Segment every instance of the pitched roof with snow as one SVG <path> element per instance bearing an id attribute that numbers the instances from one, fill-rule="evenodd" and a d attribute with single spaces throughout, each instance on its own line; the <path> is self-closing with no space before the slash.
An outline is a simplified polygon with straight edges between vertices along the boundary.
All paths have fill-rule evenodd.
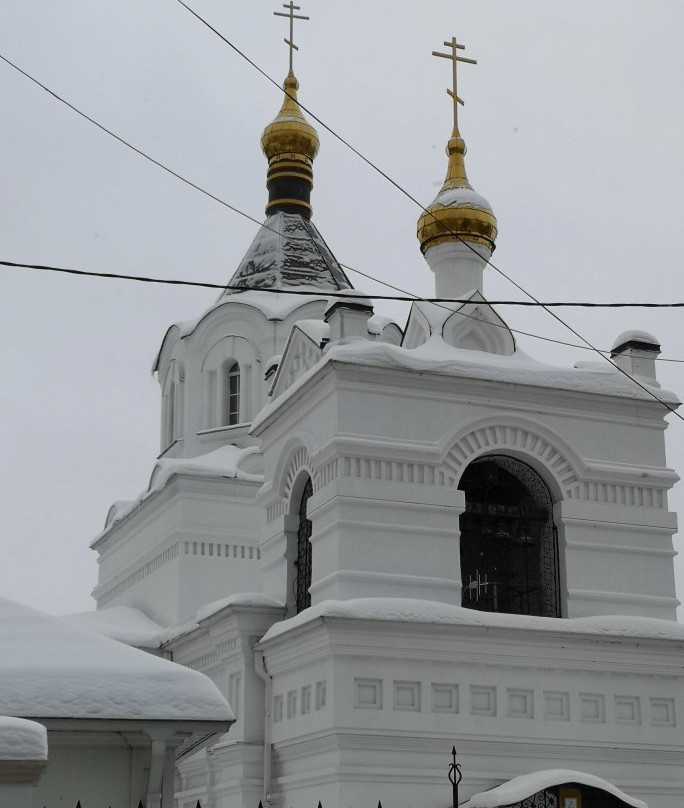
<path id="1" fill-rule="evenodd" d="M 260 229 L 225 291 L 221 297 L 234 294 L 241 288 L 250 289 L 283 289 L 306 286 L 323 291 L 335 291 L 352 287 L 342 269 L 313 223 L 299 214 L 279 212 L 268 217 Z"/>
<path id="2" fill-rule="evenodd" d="M 34 718 L 112 719 L 220 722 L 224 724 L 233 720 L 232 710 L 213 682 L 200 673 L 130 647 L 88 630 L 77 627 L 63 619 L 46 614 L 0 597 L 0 715 Z"/>

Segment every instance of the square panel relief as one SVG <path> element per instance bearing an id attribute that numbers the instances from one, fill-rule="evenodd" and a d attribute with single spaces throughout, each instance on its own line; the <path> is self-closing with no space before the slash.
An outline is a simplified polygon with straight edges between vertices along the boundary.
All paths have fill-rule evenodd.
<path id="1" fill-rule="evenodd" d="M 534 718 L 534 698 L 532 690 L 520 689 L 513 689 L 509 688 L 507 691 L 507 714 L 509 717 L 522 718 Z"/>
<path id="2" fill-rule="evenodd" d="M 639 697 L 633 696 L 615 696 L 615 719 L 616 723 L 637 725 L 641 725 L 641 716 L 640 701 Z"/>
<path id="3" fill-rule="evenodd" d="M 497 704 L 496 687 L 488 686 L 470 685 L 470 711 L 471 715 L 487 716 L 496 716 L 497 712 Z"/>
<path id="4" fill-rule="evenodd" d="M 311 685 L 301 687 L 301 714 L 308 714 L 311 710 Z"/>
<path id="5" fill-rule="evenodd" d="M 393 694 L 393 709 L 401 711 L 421 711 L 421 683 L 416 681 L 399 681 L 395 680 Z"/>
<path id="6" fill-rule="evenodd" d="M 431 688 L 431 706 L 432 712 L 459 713 L 459 692 L 457 684 L 436 683 L 432 683 Z"/>
<path id="7" fill-rule="evenodd" d="M 580 721 L 585 722 L 605 723 L 605 696 L 601 694 L 586 694 L 580 693 Z"/>
<path id="8" fill-rule="evenodd" d="M 278 695 L 274 697 L 273 704 L 273 722 L 279 722 L 283 720 L 283 695 Z"/>
<path id="9" fill-rule="evenodd" d="M 672 727 L 676 727 L 675 710 L 675 706 L 674 699 L 670 698 L 651 698 L 650 701 L 651 726 Z"/>
<path id="10" fill-rule="evenodd" d="M 557 720 L 566 721 L 570 719 L 569 700 L 569 693 L 557 691 L 543 691 L 544 717 L 545 720 Z"/>
<path id="11" fill-rule="evenodd" d="M 362 709 L 382 709 L 382 679 L 368 679 L 354 678 L 354 707 Z"/>

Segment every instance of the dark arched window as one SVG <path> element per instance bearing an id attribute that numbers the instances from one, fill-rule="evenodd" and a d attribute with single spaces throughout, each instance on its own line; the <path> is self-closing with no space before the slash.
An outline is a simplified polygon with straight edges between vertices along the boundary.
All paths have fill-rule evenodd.
<path id="1" fill-rule="evenodd" d="M 223 425 L 234 425 L 240 423 L 240 368 L 239 363 L 235 360 L 227 360 L 223 366 L 223 387 L 222 391 L 223 405 Z"/>
<path id="2" fill-rule="evenodd" d="M 460 518 L 460 550 L 463 606 L 484 611 L 558 617 L 560 613 L 558 547 L 557 534 L 553 519 L 553 503 L 550 491 L 540 476 L 527 464 L 509 456 L 486 456 L 471 463 L 462 476 L 459 488 L 465 492 L 466 508 Z"/>
<path id="3" fill-rule="evenodd" d="M 313 492 L 311 478 L 308 477 L 301 496 L 299 507 L 299 519 L 297 535 L 297 549 L 294 561 L 294 571 L 293 586 L 296 614 L 311 606 L 311 598 L 309 590 L 312 578 L 312 547 L 311 543 L 312 523 L 307 517 L 307 510 L 308 502 Z"/>

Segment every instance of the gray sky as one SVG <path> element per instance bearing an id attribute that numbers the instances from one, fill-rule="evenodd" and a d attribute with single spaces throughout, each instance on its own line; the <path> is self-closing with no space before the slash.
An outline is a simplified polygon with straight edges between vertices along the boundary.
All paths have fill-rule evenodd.
<path id="1" fill-rule="evenodd" d="M 312 21 L 298 25 L 296 65 L 301 101 L 425 204 L 434 197 L 445 172 L 444 146 L 450 133 L 449 65 L 429 54 L 454 34 L 480 64 L 462 67 L 460 89 L 467 103 L 460 116 L 471 182 L 492 204 L 500 225 L 495 263 L 541 299 L 684 301 L 682 202 L 684 100 L 680 88 L 684 4 L 679 0 L 575 0 L 571 4 L 542 0 L 459 0 L 423 2 L 302 2 Z M 98 571 L 88 542 L 99 532 L 111 501 L 134 498 L 146 485 L 158 450 L 159 392 L 149 367 L 169 323 L 197 316 L 216 296 L 213 291 L 87 279 L 3 267 L 0 312 L 6 337 L 4 382 L 0 392 L 3 495 L 0 594 L 55 613 L 89 609 Z M 274 87 L 173 0 L 6 0 L 0 6 L 0 52 L 104 124 L 179 172 L 258 219 L 263 219 L 266 162 L 258 147 L 261 130 L 277 113 L 282 98 Z M 227 283 L 257 228 L 161 171 L 92 126 L 0 62 L 0 259 Z M 415 293 L 430 296 L 434 284 L 414 238 L 419 209 L 317 125 L 322 145 L 315 166 L 314 219 L 339 260 Z M 287 72 L 286 21 L 272 16 L 282 1 L 192 0 L 192 5 L 279 82 Z M 659 336 L 665 357 L 684 359 L 683 311 L 567 310 L 561 314 L 601 349 L 626 328 L 644 328 Z M 574 338 L 542 311 L 500 309 L 512 327 L 573 342 Z M 588 353 L 522 337 L 522 349 L 545 361 L 570 365 Z M 667 437 L 669 465 L 684 471 L 684 423 L 671 416 Z M 684 364 L 659 363 L 662 385 L 684 395 Z M 507 283 L 488 270 L 484 290 L 490 298 L 519 296 Z M 379 303 L 375 310 L 404 318 L 402 306 Z M 684 485 L 671 496 L 671 508 L 684 510 Z M 377 294 L 382 288 L 352 274 L 356 286 Z M 679 565 L 679 594 L 684 593 L 684 565 Z"/>

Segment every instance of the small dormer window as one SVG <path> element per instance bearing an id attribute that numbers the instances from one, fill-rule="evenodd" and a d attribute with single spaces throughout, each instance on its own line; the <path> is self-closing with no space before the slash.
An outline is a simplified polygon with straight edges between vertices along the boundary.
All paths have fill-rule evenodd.
<path id="1" fill-rule="evenodd" d="M 223 395 L 223 421 L 224 425 L 234 425 L 240 423 L 240 368 L 239 363 L 235 360 L 229 359 L 224 364 Z"/>

